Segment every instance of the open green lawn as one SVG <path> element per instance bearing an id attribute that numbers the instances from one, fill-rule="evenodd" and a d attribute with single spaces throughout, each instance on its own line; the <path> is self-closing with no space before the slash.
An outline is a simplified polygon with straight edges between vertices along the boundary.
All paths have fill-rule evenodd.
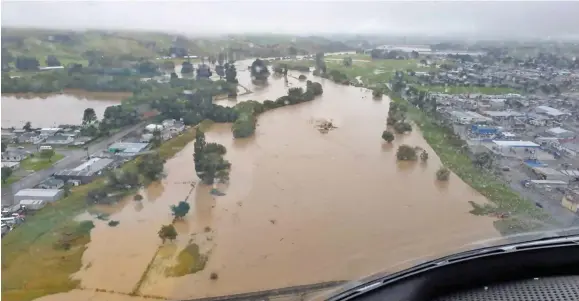
<path id="1" fill-rule="evenodd" d="M 55 154 L 50 160 L 42 158 L 41 159 L 38 153 L 35 157 L 30 157 L 20 162 L 20 168 L 24 170 L 28 170 L 37 171 L 45 169 L 50 167 L 56 162 L 64 158 L 64 155 L 57 153 L 55 153 Z"/>
<path id="2" fill-rule="evenodd" d="M 28 158 L 20 162 L 20 167 L 19 169 L 27 171 L 37 171 L 45 169 L 51 167 L 55 163 L 65 157 L 63 155 L 56 152 L 50 161 L 46 159 L 40 158 L 38 153 L 35 157 Z M 23 177 L 16 175 L 19 172 L 15 171 L 6 181 L 6 183 L 2 183 L 2 185 L 9 185 L 21 179 Z"/>
<path id="3" fill-rule="evenodd" d="M 92 183 L 74 188 L 69 196 L 49 205 L 28 218 L 25 223 L 21 225 L 2 238 L 2 300 L 11 301 L 29 301 L 45 295 L 68 291 L 76 287 L 78 282 L 70 279 L 70 275 L 79 270 L 82 265 L 81 259 L 87 244 L 90 240 L 90 231 L 84 221 L 80 223 L 74 220 L 75 216 L 87 209 L 86 196 L 89 191 L 105 185 L 104 177 Z M 195 138 L 195 129 L 191 129 L 179 136 L 167 141 L 158 148 L 159 153 L 164 159 L 169 159 L 182 149 Z M 70 238 L 74 238 L 68 251 L 59 247 L 63 237 Z M 135 168 L 137 159 L 123 165 L 123 169 Z M 200 127 L 206 127 L 210 124 L 203 121 Z M 32 166 L 41 166 L 37 164 Z"/>

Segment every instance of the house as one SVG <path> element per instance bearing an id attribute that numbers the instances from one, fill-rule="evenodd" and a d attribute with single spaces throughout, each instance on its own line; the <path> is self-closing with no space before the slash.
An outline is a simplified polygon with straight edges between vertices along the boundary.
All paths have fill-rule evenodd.
<path id="1" fill-rule="evenodd" d="M 7 167 L 11 168 L 12 170 L 16 170 L 20 167 L 20 163 L 18 162 L 1 162 L 1 166 L 2 168 Z"/>
<path id="2" fill-rule="evenodd" d="M 148 143 L 152 140 L 153 136 L 153 134 L 149 133 L 145 134 L 144 133 L 141 137 L 139 142 L 142 143 Z"/>
<path id="3" fill-rule="evenodd" d="M 55 173 L 54 177 L 62 181 L 73 182 L 75 181 L 84 184 L 89 183 L 101 174 L 105 169 L 111 165 L 115 161 L 112 159 L 104 158 L 100 158 L 93 158 L 72 169 L 66 169 Z"/>
<path id="4" fill-rule="evenodd" d="M 571 190 L 573 191 L 568 191 L 562 199 L 561 204 L 562 206 L 571 211 L 575 213 L 578 213 L 579 209 L 579 191 L 575 190 Z"/>
<path id="5" fill-rule="evenodd" d="M 18 143 L 33 143 L 40 138 L 38 136 L 36 133 L 32 132 L 25 132 L 27 133 L 22 133 L 22 134 L 17 136 L 16 141 L 17 139 Z"/>
<path id="6" fill-rule="evenodd" d="M 60 189 L 64 187 L 64 181 L 62 180 L 51 177 L 45 180 L 38 185 L 38 188 L 47 189 Z"/>
<path id="7" fill-rule="evenodd" d="M 118 142 L 120 143 L 115 143 L 109 146 L 109 152 L 119 156 L 134 156 L 145 149 L 148 145 L 148 143 L 138 143 L 122 142 Z"/>
<path id="8" fill-rule="evenodd" d="M 19 162 L 27 158 L 31 154 L 27 151 L 22 150 L 18 149 L 11 149 L 13 150 L 8 150 L 2 153 L 1 156 L 1 160 L 4 162 Z"/>
<path id="9" fill-rule="evenodd" d="M 23 189 L 19 191 L 14 195 L 14 201 L 19 202 L 23 200 L 43 200 L 47 202 L 53 202 L 63 197 L 64 191 L 59 189 Z"/>
<path id="10" fill-rule="evenodd" d="M 48 144 L 55 144 L 64 145 L 72 143 L 74 140 L 74 138 L 70 136 L 62 135 L 53 135 L 55 136 L 50 136 L 46 138 L 45 143 Z"/>
<path id="11" fill-rule="evenodd" d="M 43 128 L 41 129 L 40 130 L 40 136 L 42 136 L 46 137 L 55 135 L 55 134 L 63 129 L 59 128 Z"/>

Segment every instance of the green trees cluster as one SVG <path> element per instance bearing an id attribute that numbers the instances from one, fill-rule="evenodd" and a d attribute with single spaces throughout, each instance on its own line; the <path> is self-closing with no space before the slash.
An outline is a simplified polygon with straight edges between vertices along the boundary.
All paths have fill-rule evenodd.
<path id="1" fill-rule="evenodd" d="M 412 127 L 406 120 L 406 114 L 407 108 L 402 105 L 398 104 L 399 103 L 391 102 L 389 110 L 387 120 L 387 125 L 392 126 L 397 133 L 401 134 L 407 132 L 412 131 Z"/>
<path id="2" fill-rule="evenodd" d="M 142 175 L 145 181 L 149 182 L 157 180 L 161 178 L 163 174 L 165 160 L 157 153 L 147 154 L 141 157 L 137 164 L 137 168 L 138 172 Z"/>
<path id="3" fill-rule="evenodd" d="M 226 63 L 224 67 L 224 71 L 226 80 L 228 83 L 237 84 L 238 82 L 237 77 L 237 73 L 235 65 L 232 63 Z"/>
<path id="4" fill-rule="evenodd" d="M 268 68 L 266 64 L 263 60 L 257 59 L 252 63 L 251 67 L 250 65 L 251 76 L 253 80 L 264 81 L 269 77 L 270 73 Z"/>
<path id="5" fill-rule="evenodd" d="M 257 116 L 265 111 L 288 105 L 291 105 L 313 100 L 317 96 L 323 94 L 323 89 L 320 83 L 317 82 L 307 81 L 305 91 L 301 88 L 290 88 L 288 91 L 288 95 L 280 97 L 275 101 L 267 100 L 262 104 L 255 101 L 248 101 L 237 104 L 234 108 L 238 115 L 238 117 L 232 127 L 233 134 L 235 138 L 241 138 L 248 137 L 254 134 L 257 121 Z"/>
<path id="6" fill-rule="evenodd" d="M 164 244 L 167 239 L 171 241 L 177 238 L 177 232 L 173 224 L 168 224 L 170 225 L 162 225 L 159 231 L 158 230 L 158 235 L 161 239 Z"/>
<path id="7" fill-rule="evenodd" d="M 382 139 L 387 142 L 390 143 L 395 139 L 395 137 L 393 133 L 389 131 L 385 130 L 382 134 Z"/>
<path id="8" fill-rule="evenodd" d="M 231 167 L 231 163 L 223 158 L 226 152 L 226 148 L 222 145 L 214 143 L 207 143 L 205 139 L 205 133 L 198 128 L 196 134 L 196 139 L 194 143 L 194 155 L 193 153 L 196 174 L 206 184 L 213 184 L 216 178 L 217 179 L 222 182 L 228 181 L 229 177 L 229 171 Z"/>

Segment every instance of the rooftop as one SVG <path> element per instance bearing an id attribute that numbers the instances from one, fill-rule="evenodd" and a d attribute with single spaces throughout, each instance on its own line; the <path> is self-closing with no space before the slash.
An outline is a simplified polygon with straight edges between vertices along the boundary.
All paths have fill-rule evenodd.
<path id="1" fill-rule="evenodd" d="M 107 158 L 93 158 L 82 164 L 73 169 L 69 169 L 60 171 L 55 173 L 56 176 L 91 176 L 97 173 L 105 168 L 111 164 L 115 160 Z"/>
<path id="2" fill-rule="evenodd" d="M 148 146 L 148 143 L 142 143 L 122 142 L 118 142 L 120 143 L 115 143 L 110 146 L 109 145 L 109 150 L 119 150 L 123 152 L 124 153 L 137 153 L 141 151 Z"/>
<path id="3" fill-rule="evenodd" d="M 60 189 L 22 189 L 15 194 L 15 196 L 24 197 L 24 196 L 41 197 L 51 197 L 55 196 L 59 193 Z"/>

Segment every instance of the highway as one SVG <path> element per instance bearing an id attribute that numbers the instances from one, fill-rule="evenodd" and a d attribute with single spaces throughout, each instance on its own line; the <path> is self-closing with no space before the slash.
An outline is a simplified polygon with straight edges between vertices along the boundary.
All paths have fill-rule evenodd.
<path id="1" fill-rule="evenodd" d="M 13 197 L 15 193 L 22 189 L 31 188 L 39 184 L 54 173 L 66 169 L 73 168 L 81 164 L 84 158 L 86 160 L 87 151 L 82 149 L 76 150 L 66 150 L 62 152 L 66 157 L 57 162 L 51 167 L 31 174 L 12 184 L 7 188 L 2 188 L 2 205 L 13 205 Z M 138 124 L 124 129 L 103 140 L 99 140 L 89 145 L 88 146 L 88 154 L 94 154 L 99 153 L 107 148 L 111 144 L 119 140 L 128 134 L 144 126 L 146 122 L 142 122 Z"/>

